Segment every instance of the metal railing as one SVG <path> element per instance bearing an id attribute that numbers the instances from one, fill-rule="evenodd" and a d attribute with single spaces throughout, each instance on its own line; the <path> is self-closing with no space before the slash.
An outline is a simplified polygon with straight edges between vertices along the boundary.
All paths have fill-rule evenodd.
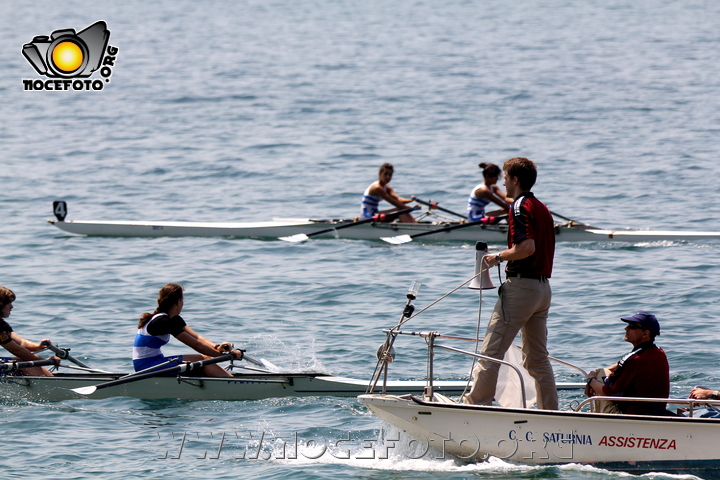
<path id="1" fill-rule="evenodd" d="M 630 402 L 653 403 L 662 403 L 672 405 L 684 405 L 688 407 L 688 417 L 694 417 L 693 412 L 696 408 L 705 406 L 709 409 L 717 411 L 720 415 L 720 400 L 694 399 L 653 398 L 639 397 L 594 396 L 585 399 L 572 409 L 578 413 L 585 405 L 590 405 L 590 412 L 596 412 L 596 402 L 604 401 L 609 402 Z"/>

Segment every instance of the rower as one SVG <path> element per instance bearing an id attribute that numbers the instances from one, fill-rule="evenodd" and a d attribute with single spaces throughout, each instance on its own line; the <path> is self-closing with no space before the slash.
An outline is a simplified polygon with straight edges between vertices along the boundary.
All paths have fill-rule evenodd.
<path id="1" fill-rule="evenodd" d="M 469 221 L 477 221 L 487 217 L 489 223 L 496 223 L 499 216 L 507 214 L 513 199 L 507 196 L 497 185 L 501 170 L 497 165 L 490 163 L 481 163 L 477 166 L 482 169 L 483 178 L 483 182 L 475 186 L 471 192 L 468 199 L 467 213 Z M 485 209 L 491 202 L 497 204 L 502 209 L 486 212 Z"/>
<path id="2" fill-rule="evenodd" d="M 392 178 L 394 171 L 393 165 L 389 163 L 385 163 L 380 167 L 378 175 L 378 180 L 372 184 L 365 190 L 361 204 L 361 218 L 371 218 L 379 213 L 391 213 L 405 208 L 405 205 L 416 200 L 414 195 L 408 198 L 400 197 L 389 184 Z M 400 223 L 417 223 L 413 216 L 408 213 L 398 216 Z M 392 204 L 396 208 L 379 212 L 379 204 L 382 199 Z"/>
<path id="3" fill-rule="evenodd" d="M 24 361 L 45 360 L 34 353 L 45 349 L 44 344 L 51 342 L 46 339 L 36 342 L 32 342 L 23 338 L 13 330 L 13 329 L 4 319 L 10 316 L 16 296 L 10 289 L 0 286 L 0 344 L 8 351 L 15 356 L 18 360 Z M 22 374 L 30 376 L 53 376 L 50 372 L 43 367 L 32 367 L 21 369 Z M 55 365 L 60 365 L 60 359 L 54 355 Z"/>
<path id="4" fill-rule="evenodd" d="M 235 359 L 241 360 L 243 356 L 243 350 L 233 349 L 229 342 L 214 343 L 197 333 L 189 327 L 180 315 L 184 304 L 183 289 L 181 285 L 171 283 L 164 286 L 160 291 L 157 301 L 158 305 L 153 313 L 144 313 L 140 318 L 133 346 L 133 363 L 135 371 L 145 370 L 161 364 L 188 362 L 195 362 L 231 353 Z M 195 350 L 200 354 L 182 355 L 165 357 L 160 348 L 168 343 L 171 335 Z M 202 366 L 200 371 L 189 371 L 184 373 L 193 376 L 229 377 L 233 374 L 216 364 Z"/>

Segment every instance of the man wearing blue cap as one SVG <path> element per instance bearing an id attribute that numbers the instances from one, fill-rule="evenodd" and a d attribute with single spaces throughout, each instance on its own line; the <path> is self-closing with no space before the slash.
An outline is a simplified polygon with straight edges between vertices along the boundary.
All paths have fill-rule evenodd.
<path id="1" fill-rule="evenodd" d="M 654 315 L 644 312 L 640 312 L 632 316 L 620 318 L 626 323 L 624 340 L 633 344 L 633 350 L 609 368 L 601 368 L 589 374 L 585 393 L 589 396 L 596 395 L 626 397 L 668 398 L 670 389 L 668 360 L 663 350 L 654 345 L 654 338 L 660 334 L 659 322 Z M 662 415 L 666 413 L 666 403 L 644 402 L 617 402 L 597 401 L 596 411 L 604 413 L 616 413 L 650 415 Z"/>

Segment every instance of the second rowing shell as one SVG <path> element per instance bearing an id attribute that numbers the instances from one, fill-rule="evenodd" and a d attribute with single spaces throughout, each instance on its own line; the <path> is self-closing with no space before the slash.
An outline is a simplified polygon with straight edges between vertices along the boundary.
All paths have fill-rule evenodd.
<path id="1" fill-rule="evenodd" d="M 88 236 L 127 237 L 225 237 L 271 239 L 300 234 L 308 235 L 323 230 L 341 226 L 350 220 L 279 219 L 263 222 L 214 222 L 120 221 L 60 221 L 52 219 L 48 222 L 69 233 Z M 605 242 L 610 241 L 633 242 L 720 240 L 720 232 L 688 231 L 614 230 L 597 229 L 584 225 L 556 224 L 556 241 L 573 242 Z M 393 223 L 370 223 L 332 231 L 318 235 L 313 238 L 335 238 L 373 240 L 404 235 L 412 235 L 439 230 L 457 224 L 447 223 L 419 223 L 415 224 Z M 504 224 L 492 225 L 475 225 L 424 235 L 417 240 L 424 242 L 475 242 L 506 243 L 508 226 Z"/>
<path id="2" fill-rule="evenodd" d="M 74 392 L 73 389 L 97 385 L 123 377 L 124 373 L 109 374 L 81 373 L 56 373 L 54 377 L 6 376 L 0 384 L 0 397 L 38 401 L 58 401 L 81 398 L 101 399 L 121 396 L 148 399 L 227 400 L 254 400 L 292 396 L 302 397 L 319 396 L 354 397 L 366 393 L 370 381 L 316 373 L 250 373 L 236 374 L 232 377 L 153 377 L 95 390 L 87 397 Z M 408 393 L 422 394 L 427 382 L 423 380 L 409 381 L 387 381 L 386 392 L 395 394 Z M 435 390 L 447 396 L 460 396 L 466 388 L 468 381 L 435 381 Z M 576 390 L 584 388 L 584 383 L 558 382 L 557 390 Z M 378 385 L 375 391 L 380 391 L 383 385 Z"/>

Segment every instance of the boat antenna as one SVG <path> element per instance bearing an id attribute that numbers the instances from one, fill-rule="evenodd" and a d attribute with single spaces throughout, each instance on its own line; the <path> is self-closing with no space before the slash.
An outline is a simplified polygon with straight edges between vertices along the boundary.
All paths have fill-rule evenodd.
<path id="1" fill-rule="evenodd" d="M 414 318 L 447 297 L 482 275 L 487 275 L 488 269 L 489 268 L 485 267 L 468 279 L 450 291 L 415 313 L 415 307 L 412 303 L 417 297 L 422 282 L 414 279 L 406 295 L 407 301 L 399 321 L 396 326 L 388 330 L 385 342 L 378 349 L 377 355 L 378 359 L 371 381 L 366 391 L 367 394 L 373 393 L 382 374 L 385 378 L 382 393 L 386 393 L 386 385 L 388 365 L 395 359 L 395 352 L 393 346 L 395 339 L 399 333 L 401 327 L 410 320 Z M 480 288 L 480 300 L 482 300 L 482 288 Z"/>
<path id="2" fill-rule="evenodd" d="M 400 327 L 412 317 L 415 307 L 411 302 L 417 298 L 422 282 L 418 280 L 413 280 L 406 294 L 407 300 L 400 319 L 397 325 L 388 331 L 385 342 L 378 348 L 377 353 L 378 360 L 370 383 L 366 393 L 372 393 L 377 385 L 381 375 L 384 377 L 382 393 L 386 393 L 386 385 L 387 381 L 388 365 L 394 361 L 395 355 L 395 351 L 393 345 L 399 331 Z"/>

